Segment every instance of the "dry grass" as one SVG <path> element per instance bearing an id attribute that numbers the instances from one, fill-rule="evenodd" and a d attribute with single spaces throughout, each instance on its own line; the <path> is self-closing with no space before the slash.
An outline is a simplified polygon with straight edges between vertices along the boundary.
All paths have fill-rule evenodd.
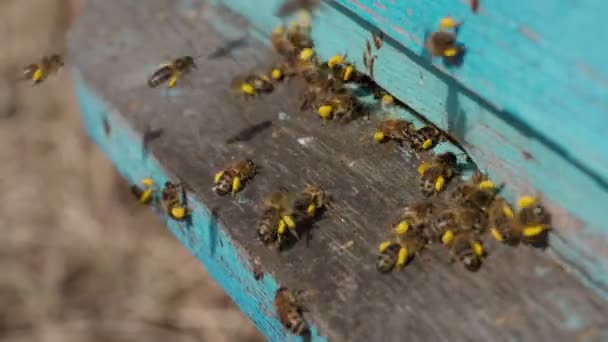
<path id="1" fill-rule="evenodd" d="M 16 70 L 45 54 L 64 49 L 63 33 L 70 17 L 70 2 L 58 0 L 3 0 L 0 4 L 0 41 L 4 42 L 0 60 L 0 187 L 0 214 L 0 341 L 11 341 L 258 341 L 262 339 L 253 327 L 202 269 L 200 265 L 170 234 L 150 211 L 133 203 L 125 183 L 117 176 L 110 163 L 87 138 L 82 129 L 67 70 L 37 88 L 13 82 Z"/>

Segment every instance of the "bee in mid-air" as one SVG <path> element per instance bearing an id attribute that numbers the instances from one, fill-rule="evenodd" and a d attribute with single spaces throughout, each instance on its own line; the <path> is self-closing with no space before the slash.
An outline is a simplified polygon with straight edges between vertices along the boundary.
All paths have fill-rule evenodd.
<path id="1" fill-rule="evenodd" d="M 288 194 L 282 191 L 272 193 L 265 198 L 262 207 L 262 211 L 257 223 L 257 231 L 258 237 L 266 246 L 277 241 L 279 244 L 280 249 L 283 243 L 288 240 L 287 231 L 297 240 L 299 237 L 296 228 L 296 222 L 293 216 L 293 212 L 291 208 Z"/>
<path id="2" fill-rule="evenodd" d="M 190 209 L 185 205 L 185 195 L 183 185 L 180 183 L 176 184 L 169 181 L 167 181 L 162 191 L 162 196 L 161 198 L 164 210 L 171 218 L 177 221 L 181 221 L 185 220 L 189 217 L 190 213 Z"/>
<path id="3" fill-rule="evenodd" d="M 455 233 L 453 237 L 446 245 L 449 249 L 452 255 L 452 260 L 457 260 L 463 264 L 468 271 L 477 271 L 481 266 L 485 252 L 481 241 L 476 234 L 470 231 L 461 231 Z"/>
<path id="4" fill-rule="evenodd" d="M 521 238 L 521 233 L 515 220 L 515 216 L 512 208 L 504 198 L 496 196 L 487 210 L 490 230 L 491 235 L 498 241 L 499 241 L 512 245 L 518 244 Z"/>
<path id="5" fill-rule="evenodd" d="M 540 203 L 540 198 L 531 196 L 523 196 L 518 199 L 517 204 L 519 210 L 517 214 L 517 222 L 521 235 L 522 242 L 529 243 L 534 243 L 539 242 L 543 235 L 550 227 L 551 217 L 547 211 Z"/>
<path id="6" fill-rule="evenodd" d="M 320 5 L 320 0 L 285 0 L 280 7 L 276 10 L 276 16 L 283 17 L 291 15 L 300 10 L 311 11 L 316 8 Z"/>
<path id="7" fill-rule="evenodd" d="M 446 31 L 436 31 L 429 36 L 426 43 L 426 47 L 429 52 L 432 56 L 441 57 L 455 57 L 461 52 L 460 48 L 457 43 L 456 36 L 454 33 Z"/>
<path id="8" fill-rule="evenodd" d="M 148 84 L 152 89 L 168 81 L 168 88 L 174 88 L 178 80 L 180 79 L 186 74 L 197 68 L 193 57 L 189 56 L 184 56 L 175 59 L 171 62 L 160 65 L 159 67 L 148 80 Z"/>
<path id="9" fill-rule="evenodd" d="M 425 242 L 419 231 L 411 230 L 406 233 L 397 235 L 392 239 L 383 242 L 378 246 L 379 254 L 376 263 L 376 269 L 381 273 L 388 273 L 394 269 L 401 269 L 411 261 L 425 246 Z"/>
<path id="10" fill-rule="evenodd" d="M 328 196 L 324 189 L 316 185 L 309 185 L 304 188 L 304 190 L 295 198 L 293 207 L 295 212 L 304 214 L 309 217 L 313 218 L 317 216 L 320 210 L 322 210 L 327 204 L 328 200 Z"/>
<path id="11" fill-rule="evenodd" d="M 382 143 L 390 140 L 394 140 L 402 144 L 410 142 L 415 129 L 414 125 L 410 121 L 399 119 L 388 119 L 379 123 L 376 128 L 373 136 L 374 140 L 378 143 Z"/>
<path id="12" fill-rule="evenodd" d="M 225 195 L 229 193 L 235 194 L 241 190 L 247 182 L 255 176 L 258 170 L 257 166 L 250 158 L 245 160 L 239 161 L 230 164 L 222 170 L 216 173 L 214 177 L 214 185 L 211 189 L 219 195 Z"/>
<path id="13" fill-rule="evenodd" d="M 38 84 L 46 79 L 50 75 L 57 72 L 60 68 L 64 66 L 63 60 L 61 56 L 57 54 L 52 54 L 52 55 L 43 57 L 40 63 L 36 64 L 31 64 L 25 67 L 24 68 L 22 74 L 24 80 L 32 80 L 34 85 Z"/>
<path id="14" fill-rule="evenodd" d="M 436 194 L 442 191 L 446 182 L 452 178 L 458 171 L 458 165 L 457 156 L 451 151 L 436 155 L 431 162 L 424 161 L 418 168 L 419 178 L 419 189 L 426 195 Z"/>
<path id="15" fill-rule="evenodd" d="M 279 319 L 283 326 L 292 333 L 298 336 L 305 336 L 310 334 L 309 326 L 304 317 L 302 312 L 306 311 L 303 303 L 312 296 L 316 295 L 316 291 L 310 290 L 305 290 L 291 291 L 284 287 L 280 287 L 277 291 L 275 296 L 274 303 Z"/>
<path id="16" fill-rule="evenodd" d="M 149 178 L 146 178 L 141 180 L 142 187 L 136 184 L 131 185 L 130 189 L 132 193 L 137 199 L 139 203 L 144 204 L 148 204 L 154 199 L 154 195 L 157 189 L 153 180 Z"/>

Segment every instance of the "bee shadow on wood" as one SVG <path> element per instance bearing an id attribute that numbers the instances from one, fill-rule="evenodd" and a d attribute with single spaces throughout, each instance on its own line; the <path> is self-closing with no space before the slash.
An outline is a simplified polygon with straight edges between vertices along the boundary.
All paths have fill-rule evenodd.
<path id="1" fill-rule="evenodd" d="M 219 220 L 219 208 L 215 207 L 210 208 L 210 223 L 208 229 L 209 238 L 210 244 L 210 255 L 215 257 L 216 247 L 217 249 L 218 240 Z"/>
<path id="2" fill-rule="evenodd" d="M 228 56 L 232 57 L 231 54 L 233 51 L 247 46 L 249 35 L 247 34 L 239 38 L 231 40 L 222 46 L 221 46 L 208 55 L 207 59 L 211 60 L 221 58 L 228 57 Z"/>
<path id="3" fill-rule="evenodd" d="M 235 135 L 231 137 L 226 140 L 226 144 L 232 144 L 238 142 L 245 142 L 249 141 L 255 137 L 255 136 L 272 127 L 273 123 L 269 120 L 266 120 L 252 126 L 246 128 L 240 131 Z"/>
<path id="4" fill-rule="evenodd" d="M 155 140 L 160 138 L 163 135 L 164 131 L 162 128 L 156 129 L 152 129 L 151 127 L 147 126 L 144 131 L 143 133 L 142 142 L 142 154 L 143 158 L 146 158 L 149 152 L 149 147 L 151 142 Z"/>

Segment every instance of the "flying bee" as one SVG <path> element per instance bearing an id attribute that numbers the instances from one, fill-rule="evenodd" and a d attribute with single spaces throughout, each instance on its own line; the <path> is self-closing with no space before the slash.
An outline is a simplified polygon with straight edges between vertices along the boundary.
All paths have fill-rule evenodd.
<path id="1" fill-rule="evenodd" d="M 442 140 L 443 136 L 440 130 L 433 126 L 428 125 L 420 128 L 416 130 L 412 136 L 411 143 L 411 147 L 416 150 L 427 150 L 432 148 Z"/>
<path id="2" fill-rule="evenodd" d="M 515 216 L 513 210 L 503 197 L 495 197 L 487 211 L 490 230 L 491 235 L 498 241 L 513 245 L 519 243 L 521 236 L 521 231 L 519 230 L 515 220 Z"/>
<path id="3" fill-rule="evenodd" d="M 306 299 L 316 294 L 316 292 L 311 290 L 305 290 L 291 291 L 284 287 L 280 287 L 277 291 L 275 296 L 274 303 L 279 319 L 283 326 L 293 334 L 299 336 L 306 336 L 310 334 L 309 326 L 304 317 L 302 312 L 306 311 L 304 304 Z"/>
<path id="4" fill-rule="evenodd" d="M 154 88 L 163 83 L 168 82 L 168 87 L 173 88 L 177 83 L 177 81 L 197 67 L 192 56 L 184 56 L 175 59 L 169 63 L 163 64 L 156 70 L 148 80 L 149 87 Z"/>
<path id="5" fill-rule="evenodd" d="M 132 193 L 137 199 L 139 203 L 144 204 L 148 204 L 152 201 L 154 197 L 154 193 L 156 192 L 156 188 L 155 184 L 153 180 L 149 178 L 144 178 L 146 179 L 142 179 L 141 183 L 144 187 L 141 187 L 135 184 L 131 185 L 130 189 Z"/>
<path id="6" fill-rule="evenodd" d="M 311 11 L 316 8 L 320 5 L 320 0 L 285 0 L 280 7 L 276 10 L 276 15 L 280 17 L 285 17 L 293 14 L 299 10 L 304 10 Z"/>
<path id="7" fill-rule="evenodd" d="M 257 222 L 257 231 L 259 239 L 266 245 L 278 241 L 280 248 L 284 238 L 288 230 L 296 240 L 299 238 L 296 228 L 296 222 L 293 216 L 293 212 L 289 204 L 289 195 L 285 192 L 281 191 L 272 193 L 265 198 L 263 204 L 262 212 Z"/>
<path id="8" fill-rule="evenodd" d="M 450 30 L 456 30 L 462 24 L 462 20 L 461 22 L 457 22 L 454 18 L 450 16 L 446 16 L 441 19 L 439 24 L 439 28 L 441 31 Z"/>
<path id="9" fill-rule="evenodd" d="M 184 205 L 185 197 L 183 186 L 181 183 L 175 184 L 167 180 L 163 189 L 161 198 L 163 207 L 166 213 L 173 219 L 177 221 L 182 221 L 188 218 L 191 210 Z"/>
<path id="10" fill-rule="evenodd" d="M 328 200 L 328 196 L 325 190 L 320 187 L 316 185 L 307 185 L 304 189 L 295 199 L 293 207 L 294 207 L 294 212 L 299 213 L 305 213 L 305 215 L 311 218 L 316 217 L 320 210 L 324 208 L 327 204 Z"/>
<path id="11" fill-rule="evenodd" d="M 443 244 L 449 244 L 456 234 L 461 231 L 472 231 L 478 233 L 482 233 L 487 229 L 488 221 L 484 213 L 476 208 L 458 206 L 444 209 L 438 212 L 435 216 L 431 218 L 430 223 L 425 231 L 428 241 L 433 242 L 440 239 Z"/>
<path id="12" fill-rule="evenodd" d="M 43 57 L 39 64 L 31 64 L 23 68 L 22 75 L 24 80 L 31 79 L 34 85 L 38 84 L 46 79 L 50 75 L 59 71 L 60 68 L 64 66 L 63 60 L 61 56 L 57 54 L 52 54 L 52 55 Z"/>
<path id="13" fill-rule="evenodd" d="M 411 231 L 406 234 L 401 235 L 396 238 L 382 242 L 379 246 L 379 254 L 376 263 L 376 269 L 381 273 L 388 273 L 394 269 L 400 269 L 407 265 L 424 247 L 425 243 L 422 237 L 418 232 Z"/>
<path id="14" fill-rule="evenodd" d="M 473 272 L 478 270 L 481 266 L 485 252 L 481 241 L 476 234 L 470 231 L 455 232 L 453 237 L 446 245 L 449 249 L 452 256 L 452 260 L 457 260 L 463 264 L 466 269 Z"/>
<path id="15" fill-rule="evenodd" d="M 533 243 L 539 242 L 545 232 L 549 229 L 551 218 L 550 214 L 547 211 L 540 203 L 540 198 L 529 196 L 523 196 L 518 199 L 517 204 L 519 210 L 517 214 L 517 223 L 521 232 L 522 242 Z"/>
<path id="16" fill-rule="evenodd" d="M 296 23 L 292 23 L 287 29 L 286 34 L 286 39 L 299 51 L 307 49 L 313 49 L 314 45 L 313 41 L 310 35 L 310 28 L 300 24 Z"/>
<path id="17" fill-rule="evenodd" d="M 398 119 L 388 119 L 379 123 L 377 126 L 373 136 L 374 140 L 378 143 L 382 143 L 390 140 L 394 140 L 402 144 L 411 141 L 412 134 L 415 132 L 415 128 L 412 122 L 406 120 Z"/>
<path id="18" fill-rule="evenodd" d="M 219 195 L 224 195 L 231 193 L 234 195 L 242 189 L 246 183 L 252 179 L 256 175 L 258 168 L 256 164 L 250 159 L 246 159 L 240 161 L 234 162 L 230 164 L 222 170 L 216 173 L 214 177 L 214 185 L 211 189 Z"/>
<path id="19" fill-rule="evenodd" d="M 431 34 L 428 38 L 426 43 L 426 47 L 429 52 L 432 56 L 451 57 L 455 57 L 461 52 L 461 48 L 457 45 L 456 36 L 454 33 L 446 31 L 438 31 Z"/>
<path id="20" fill-rule="evenodd" d="M 288 58 L 292 58 L 296 53 L 296 46 L 290 41 L 286 39 L 285 34 L 285 28 L 281 25 L 274 29 L 271 35 L 271 43 L 273 48 L 275 52 L 284 57 Z"/>
<path id="21" fill-rule="evenodd" d="M 426 195 L 437 194 L 443 190 L 446 182 L 450 180 L 458 171 L 458 164 L 456 155 L 451 152 L 446 152 L 435 156 L 433 160 L 429 162 L 424 161 L 418 168 L 419 178 L 419 189 Z"/>

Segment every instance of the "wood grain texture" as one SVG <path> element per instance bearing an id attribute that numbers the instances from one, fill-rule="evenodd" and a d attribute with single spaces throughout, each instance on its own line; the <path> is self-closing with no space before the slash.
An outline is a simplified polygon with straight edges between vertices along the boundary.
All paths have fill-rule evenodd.
<path id="1" fill-rule="evenodd" d="M 310 317 L 322 335 L 334 341 L 469 340 L 591 340 L 607 336 L 606 303 L 559 266 L 550 255 L 526 248 L 512 249 L 488 244 L 491 255 L 480 272 L 473 275 L 447 262 L 448 257 L 442 249 L 430 249 L 403 272 L 388 276 L 380 276 L 374 268 L 375 252 L 398 208 L 419 197 L 415 184 L 415 161 L 412 156 L 391 146 L 376 146 L 369 141 L 372 123 L 364 121 L 323 127 L 315 114 L 297 112 L 299 86 L 295 83 L 279 88 L 274 94 L 251 102 L 235 96 L 227 88 L 233 76 L 258 68 L 265 68 L 272 57 L 264 46 L 252 39 L 222 58 L 199 59 L 199 70 L 175 90 L 149 89 L 144 81 L 166 55 L 212 54 L 219 48 L 246 35 L 249 29 L 243 19 L 213 7 L 159 0 L 149 0 L 144 7 L 137 1 L 108 2 L 103 0 L 89 0 L 70 37 L 71 61 L 79 70 L 78 93 L 86 127 L 126 177 L 133 181 L 151 175 L 159 184 L 169 177 L 179 177 L 191 187 L 190 202 L 194 209 L 193 225 L 187 229 L 168 221 L 169 228 L 200 260 L 227 292 L 270 340 L 286 340 L 270 305 L 277 283 L 296 288 L 315 288 L 321 292 L 310 305 Z M 295 191 L 308 182 L 318 182 L 332 191 L 335 212 L 319 222 L 309 247 L 302 243 L 281 255 L 261 245 L 254 236 L 255 206 L 265 194 L 282 186 Z M 230 159 L 252 157 L 265 170 L 235 198 L 219 198 L 210 191 L 213 173 Z M 262 282 L 255 282 L 246 266 L 251 256 L 259 256 L 269 276 Z M 161 135 L 147 144 L 152 157 L 142 153 L 141 137 L 129 131 L 163 130 Z M 226 143 L 243 131 L 269 121 L 271 127 L 249 135 L 245 141 Z M 104 135 L 103 120 L 110 122 L 111 135 Z M 314 137 L 309 144 L 300 144 L 297 138 Z"/>
<path id="2" fill-rule="evenodd" d="M 608 185 L 604 171 L 593 168 L 587 153 L 603 148 L 604 144 L 587 146 L 583 149 L 573 150 L 570 142 L 578 138 L 571 136 L 560 136 L 555 128 L 554 110 L 525 113 L 542 117 L 544 124 L 540 125 L 522 119 L 520 114 L 495 104 L 483 97 L 466 82 L 457 77 L 460 70 L 443 68 L 439 61 L 434 61 L 418 47 L 406 44 L 401 36 L 395 37 L 394 32 L 386 28 L 386 20 L 375 12 L 381 2 L 374 2 L 374 7 L 370 9 L 357 2 L 357 7 L 348 9 L 334 1 L 324 1 L 314 18 L 313 31 L 317 52 L 323 59 L 346 51 L 360 69 L 365 72 L 361 58 L 366 39 L 370 39 L 372 33 L 384 32 L 387 37 L 375 64 L 375 80 L 394 95 L 456 138 L 482 168 L 486 170 L 495 181 L 506 184 L 504 195 L 511 200 L 522 194 L 541 193 L 554 215 L 554 232 L 551 236 L 553 250 L 579 273 L 584 281 L 608 298 L 608 230 L 605 224 L 605 205 L 608 201 Z M 270 0 L 258 3 L 245 0 L 220 0 L 219 2 L 248 18 L 255 28 L 267 35 L 281 20 L 272 14 L 282 0 Z M 411 12 L 410 22 L 421 21 L 416 27 L 434 27 L 438 18 L 448 13 L 467 20 L 465 27 L 469 25 L 468 16 L 458 14 L 469 9 L 458 1 L 449 2 L 443 13 L 432 3 L 422 5 L 419 1 L 407 1 L 400 4 L 428 7 L 435 10 Z M 463 70 L 481 42 L 467 38 L 465 42 L 473 51 L 465 56 Z M 402 8 L 381 12 L 388 16 L 402 14 Z M 537 93 L 536 89 L 526 88 L 527 83 L 520 83 L 517 89 Z M 576 115 L 579 121 L 591 124 L 586 115 Z M 588 130 L 572 130 L 576 136 L 587 135 Z M 495 82 L 501 85 L 505 76 L 496 74 Z M 560 128 L 573 126 L 569 122 L 559 121 Z M 507 68 L 514 58 L 501 59 Z M 483 1 L 484 10 L 495 2 Z M 483 30 L 483 26 L 474 23 L 475 30 Z M 519 93 L 511 93 L 512 98 L 517 101 Z M 534 73 L 527 73 L 532 77 L 543 77 Z M 428 15 L 433 17 L 431 26 Z"/>

